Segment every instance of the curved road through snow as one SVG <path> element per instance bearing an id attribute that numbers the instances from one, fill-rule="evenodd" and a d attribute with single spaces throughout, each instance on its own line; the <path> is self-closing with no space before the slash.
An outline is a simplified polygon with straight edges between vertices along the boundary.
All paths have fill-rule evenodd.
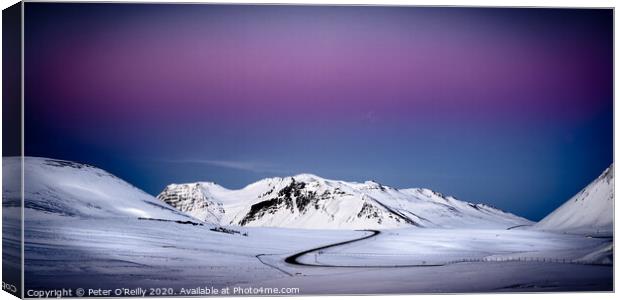
<path id="1" fill-rule="evenodd" d="M 371 232 L 372 234 L 359 238 L 336 243 L 307 250 L 297 253 L 286 258 L 284 261 L 289 264 L 301 266 L 316 267 L 330 267 L 335 268 L 339 267 L 344 268 L 392 268 L 415 267 L 428 267 L 441 266 L 446 264 L 422 264 L 400 265 L 336 265 L 314 264 L 306 263 L 298 261 L 299 258 L 307 254 L 317 251 L 325 250 L 326 249 L 352 243 L 357 242 L 371 238 L 380 234 L 381 232 L 378 230 L 359 230 L 364 231 Z"/>
<path id="2" fill-rule="evenodd" d="M 308 266 L 333 267 L 340 267 L 338 266 L 331 265 L 311 264 L 304 263 L 297 260 L 301 257 L 312 252 L 323 250 L 334 247 L 352 243 L 371 238 L 381 233 L 377 230 L 359 230 L 364 231 L 371 232 L 372 234 L 359 238 L 345 241 L 327 245 L 303 251 L 290 256 L 285 258 L 285 262 L 291 264 L 295 265 Z"/>

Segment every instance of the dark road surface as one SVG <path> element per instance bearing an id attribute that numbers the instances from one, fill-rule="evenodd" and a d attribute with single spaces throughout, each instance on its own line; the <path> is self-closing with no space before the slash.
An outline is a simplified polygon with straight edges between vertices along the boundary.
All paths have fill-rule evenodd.
<path id="1" fill-rule="evenodd" d="M 381 233 L 379 230 L 357 230 L 360 231 L 364 231 L 371 232 L 372 234 L 359 238 L 350 240 L 327 245 L 303 251 L 287 257 L 284 261 L 289 264 L 301 266 L 316 267 L 344 268 L 396 268 L 419 267 L 431 267 L 442 266 L 446 264 L 421 264 L 399 265 L 336 265 L 314 264 L 299 262 L 298 259 L 303 256 L 312 252 L 324 250 L 330 248 L 352 243 L 357 242 L 368 239 L 378 235 Z"/>
<path id="2" fill-rule="evenodd" d="M 295 254 L 286 258 L 285 257 L 285 262 L 291 264 L 295 265 L 308 266 L 314 266 L 329 267 L 329 265 L 311 264 L 304 263 L 297 261 L 300 257 L 309 253 L 326 249 L 351 243 L 357 242 L 363 240 L 368 239 L 377 235 L 381 232 L 377 230 L 359 230 L 364 231 L 371 232 L 372 234 L 359 238 L 351 240 L 336 243 L 307 250 Z M 336 267 L 335 265 L 331 267 Z"/>

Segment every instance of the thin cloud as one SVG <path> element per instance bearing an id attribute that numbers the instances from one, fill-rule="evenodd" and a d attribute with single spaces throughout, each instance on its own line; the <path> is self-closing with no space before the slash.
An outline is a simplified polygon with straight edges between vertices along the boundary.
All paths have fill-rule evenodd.
<path id="1" fill-rule="evenodd" d="M 280 166 L 270 163 L 251 161 L 220 160 L 194 159 L 189 159 L 185 160 L 168 160 L 166 161 L 172 163 L 195 164 L 199 164 L 231 169 L 247 171 L 259 173 L 279 173 L 286 172 Z"/>

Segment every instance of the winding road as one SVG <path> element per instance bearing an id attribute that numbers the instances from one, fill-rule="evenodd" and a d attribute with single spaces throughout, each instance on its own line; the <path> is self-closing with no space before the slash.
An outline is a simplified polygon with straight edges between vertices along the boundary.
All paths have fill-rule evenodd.
<path id="1" fill-rule="evenodd" d="M 382 233 L 378 230 L 357 230 L 371 233 L 362 237 L 326 245 L 302 251 L 289 256 L 284 259 L 285 264 L 297 266 L 328 268 L 407 268 L 430 267 L 436 267 L 449 265 L 459 263 L 475 263 L 498 262 L 525 261 L 528 260 L 519 258 L 496 259 L 488 259 L 484 257 L 480 258 L 467 258 L 431 264 L 426 263 L 418 264 L 381 265 L 337 265 L 314 263 L 308 263 L 299 261 L 301 257 L 315 252 L 324 250 L 357 242 L 372 238 Z M 301 273 L 297 273 L 293 274 L 294 271 L 287 270 L 287 269 L 276 263 L 270 263 L 263 261 L 262 256 L 270 255 L 274 254 L 260 254 L 255 256 L 260 262 L 290 276 L 294 276 Z M 571 261 L 566 262 L 564 261 L 542 260 L 542 262 L 571 263 Z"/>
<path id="2" fill-rule="evenodd" d="M 346 266 L 328 265 L 314 264 L 310 264 L 299 262 L 298 259 L 303 256 L 310 253 L 317 251 L 323 250 L 329 248 L 343 245 L 367 239 L 378 235 L 381 232 L 377 230 L 357 230 L 360 231 L 366 231 L 372 234 L 363 237 L 345 241 L 331 244 L 307 250 L 297 253 L 285 258 L 285 262 L 289 264 L 301 266 L 320 267 L 348 267 Z M 255 256 L 262 264 L 270 267 L 275 269 L 289 276 L 295 276 L 294 274 L 272 263 L 268 263 L 261 258 L 271 254 L 259 254 Z M 356 267 L 363 267 L 361 266 L 353 266 Z"/>
<path id="3" fill-rule="evenodd" d="M 380 231 L 376 230 L 357 230 L 360 231 L 364 231 L 371 232 L 372 234 L 359 238 L 345 241 L 327 245 L 303 251 L 290 256 L 284 259 L 285 262 L 290 264 L 304 266 L 310 266 L 331 267 L 338 267 L 338 266 L 315 264 L 309 264 L 297 261 L 300 257 L 313 252 L 322 250 L 334 247 L 352 243 L 371 238 L 380 234 Z"/>
<path id="4" fill-rule="evenodd" d="M 361 241 L 377 236 L 381 233 L 379 230 L 357 230 L 360 231 L 366 231 L 372 233 L 372 234 L 363 237 L 345 241 L 327 245 L 303 251 L 290 256 L 285 258 L 286 263 L 299 266 L 316 267 L 344 268 L 394 268 L 417 267 L 431 267 L 442 266 L 446 264 L 421 264 L 399 265 L 337 265 L 315 264 L 300 262 L 299 258 L 307 254 L 318 251 L 324 250 L 330 248 Z"/>

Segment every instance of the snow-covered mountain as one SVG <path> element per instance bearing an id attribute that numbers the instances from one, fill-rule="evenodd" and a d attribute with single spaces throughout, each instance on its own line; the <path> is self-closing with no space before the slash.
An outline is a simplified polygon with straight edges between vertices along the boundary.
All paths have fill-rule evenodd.
<path id="1" fill-rule="evenodd" d="M 184 221 L 189 221 L 194 219 L 115 176 L 105 171 L 89 165 L 67 161 L 43 158 L 27 157 L 24 160 L 24 202 L 26 218 L 36 215 L 38 219 L 53 218 L 58 216 L 84 218 L 147 218 Z M 20 196 L 19 181 L 21 163 L 21 159 L 17 157 L 3 157 L 3 174 L 15 174 L 9 178 L 3 178 L 3 209 L 17 208 L 21 205 Z"/>
<path id="2" fill-rule="evenodd" d="M 229 225 L 325 229 L 355 229 L 417 227 L 446 228 L 505 228 L 513 226 L 532 224 L 528 220 L 483 204 L 475 204 L 455 199 L 427 189 L 396 189 L 371 181 L 361 183 L 330 180 L 309 174 L 302 174 L 292 177 L 263 179 L 238 190 L 230 190 L 211 182 L 204 182 L 169 185 L 157 198 L 198 219 L 215 224 Z"/>
<path id="3" fill-rule="evenodd" d="M 608 234 L 613 232 L 614 176 L 614 167 L 612 163 L 599 177 L 570 199 L 539 222 L 532 227 L 540 230 L 584 234 Z"/>

